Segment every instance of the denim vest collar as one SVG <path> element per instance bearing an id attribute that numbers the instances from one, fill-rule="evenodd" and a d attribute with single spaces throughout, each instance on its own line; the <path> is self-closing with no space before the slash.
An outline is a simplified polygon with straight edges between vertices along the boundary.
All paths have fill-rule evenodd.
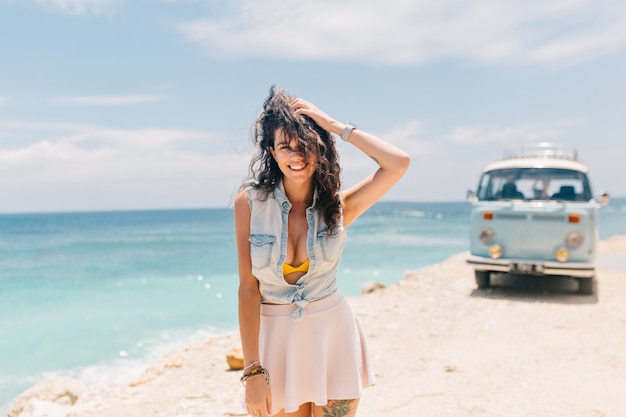
<path id="1" fill-rule="evenodd" d="M 284 187 L 283 180 L 281 180 L 276 187 L 273 192 L 274 198 L 281 206 L 281 207 L 287 204 L 290 211 L 292 205 L 287 196 Z M 318 194 L 317 189 L 314 189 L 312 203 L 309 209 L 313 209 L 317 201 Z"/>

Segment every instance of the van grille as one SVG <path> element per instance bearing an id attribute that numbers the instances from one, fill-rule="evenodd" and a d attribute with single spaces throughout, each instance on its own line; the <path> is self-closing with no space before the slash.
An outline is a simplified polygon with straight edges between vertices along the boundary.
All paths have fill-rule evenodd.
<path id="1" fill-rule="evenodd" d="M 566 222 L 566 217 L 561 215 L 556 216 L 552 215 L 544 214 L 533 214 L 531 219 L 538 221 L 555 222 L 562 223 Z"/>
<path id="2" fill-rule="evenodd" d="M 496 219 L 507 220 L 526 220 L 528 216 L 524 213 L 496 213 L 495 216 Z"/>
<path id="3" fill-rule="evenodd" d="M 563 223 L 567 222 L 567 217 L 562 215 L 558 215 L 537 213 L 495 213 L 494 215 L 495 219 L 501 220 L 520 221 L 529 221 L 546 222 Z"/>

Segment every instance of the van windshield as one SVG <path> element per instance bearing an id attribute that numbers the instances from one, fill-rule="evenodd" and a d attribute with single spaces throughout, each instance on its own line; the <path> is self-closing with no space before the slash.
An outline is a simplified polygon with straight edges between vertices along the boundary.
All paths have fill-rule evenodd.
<path id="1" fill-rule="evenodd" d="M 483 174 L 480 181 L 477 194 L 479 200 L 546 200 L 569 201 L 588 201 L 592 199 L 592 194 L 587 176 L 582 172 L 566 169 L 544 168 L 515 168 L 490 171 Z"/>

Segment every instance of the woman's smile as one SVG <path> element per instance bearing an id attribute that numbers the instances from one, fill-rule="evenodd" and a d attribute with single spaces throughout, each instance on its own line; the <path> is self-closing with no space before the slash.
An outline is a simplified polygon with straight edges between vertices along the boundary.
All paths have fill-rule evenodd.
<path id="1" fill-rule="evenodd" d="M 295 163 L 297 164 L 292 164 L 288 165 L 289 168 L 294 171 L 300 171 L 304 169 L 309 164 L 303 163 Z"/>
<path id="2" fill-rule="evenodd" d="M 313 176 L 315 169 L 314 164 L 304 159 L 305 157 L 301 156 L 294 161 L 289 159 L 285 160 L 282 164 L 278 159 L 277 161 L 281 167 L 283 174 L 294 179 L 299 178 L 304 179 L 308 179 Z"/>

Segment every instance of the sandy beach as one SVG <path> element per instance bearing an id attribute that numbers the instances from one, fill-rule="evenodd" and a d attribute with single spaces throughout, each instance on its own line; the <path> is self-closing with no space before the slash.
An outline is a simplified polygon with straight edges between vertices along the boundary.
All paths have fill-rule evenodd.
<path id="1" fill-rule="evenodd" d="M 626 236 L 617 236 L 601 242 L 596 295 L 578 295 L 576 281 L 563 278 L 523 278 L 503 275 L 493 279 L 494 287 L 484 291 L 476 289 L 472 269 L 465 262 L 468 253 L 458 254 L 439 264 L 406 274 L 399 284 L 348 299 L 366 329 L 379 385 L 366 390 L 359 412 L 359 417 L 388 416 L 517 416 L 618 417 L 626 415 L 626 348 Z M 77 381 L 62 379 L 44 382 L 16 398 L 8 416 L 134 417 L 246 416 L 241 404 L 243 389 L 239 382 L 240 371 L 229 371 L 225 358 L 228 351 L 240 345 L 237 333 L 193 344 L 170 353 L 129 384 L 83 388 Z"/>

